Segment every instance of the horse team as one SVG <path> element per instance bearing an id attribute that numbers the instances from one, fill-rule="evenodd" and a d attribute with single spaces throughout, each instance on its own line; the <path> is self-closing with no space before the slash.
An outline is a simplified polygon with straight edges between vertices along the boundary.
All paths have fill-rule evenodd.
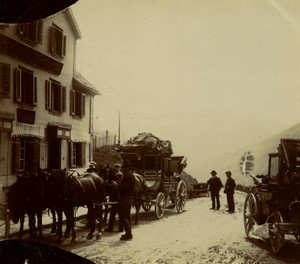
<path id="1" fill-rule="evenodd" d="M 42 217 L 43 213 L 47 208 L 51 212 L 53 221 L 52 226 L 51 233 L 56 233 L 59 243 L 63 237 L 62 227 L 63 223 L 63 214 L 65 215 L 66 221 L 66 228 L 64 234 L 65 239 L 71 236 L 71 242 L 76 242 L 75 221 L 74 209 L 81 206 L 86 206 L 88 210 L 87 217 L 89 228 L 87 239 L 92 239 L 96 233 L 96 239 L 101 238 L 103 217 L 103 208 L 105 204 L 107 209 L 107 198 L 111 192 L 107 181 L 114 176 L 115 171 L 108 166 L 95 169 L 90 169 L 85 173 L 81 175 L 73 173 L 76 171 L 43 169 L 39 168 L 32 172 L 26 172 L 21 175 L 17 175 L 17 180 L 9 189 L 7 195 L 7 199 L 12 221 L 17 224 L 20 220 L 19 236 L 22 237 L 24 225 L 24 218 L 26 213 L 28 216 L 29 232 L 30 238 L 42 237 Z M 137 208 L 141 207 L 139 202 Z"/>

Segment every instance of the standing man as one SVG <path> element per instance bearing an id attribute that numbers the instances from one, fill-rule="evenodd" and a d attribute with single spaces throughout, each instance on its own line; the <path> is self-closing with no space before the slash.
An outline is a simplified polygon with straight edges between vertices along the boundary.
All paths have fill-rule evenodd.
<path id="1" fill-rule="evenodd" d="M 235 209 L 234 196 L 234 190 L 236 186 L 234 179 L 232 179 L 232 175 L 231 171 L 226 171 L 225 173 L 227 177 L 227 180 L 225 185 L 224 194 L 225 192 L 227 196 L 228 210 L 226 210 L 230 213 L 234 213 Z"/>
<path id="2" fill-rule="evenodd" d="M 121 236 L 120 240 L 130 240 L 134 237 L 132 236 L 131 223 L 131 206 L 133 205 L 134 201 L 135 179 L 134 174 L 133 176 L 132 168 L 131 164 L 129 160 L 126 160 L 123 165 L 123 173 L 124 173 L 122 181 L 120 185 L 119 192 L 120 190 L 120 215 L 121 221 L 125 230 L 125 234 Z"/>
<path id="3" fill-rule="evenodd" d="M 216 177 L 217 173 L 214 169 L 211 173 L 212 177 L 208 180 L 208 189 L 211 193 L 211 195 L 212 207 L 209 209 L 214 209 L 219 210 L 220 207 L 219 192 L 223 185 L 220 179 L 221 178 Z"/>
<path id="4" fill-rule="evenodd" d="M 108 226 L 104 231 L 109 232 L 113 232 L 114 224 L 116 216 L 117 213 L 119 216 L 119 232 L 123 232 L 123 226 L 120 217 L 120 204 L 119 187 L 122 181 L 123 175 L 121 171 L 119 170 L 115 175 L 113 180 L 109 183 L 106 184 L 111 188 L 110 199 L 109 197 L 110 202 L 115 202 L 115 203 L 111 205 L 111 210 L 110 212 Z"/>

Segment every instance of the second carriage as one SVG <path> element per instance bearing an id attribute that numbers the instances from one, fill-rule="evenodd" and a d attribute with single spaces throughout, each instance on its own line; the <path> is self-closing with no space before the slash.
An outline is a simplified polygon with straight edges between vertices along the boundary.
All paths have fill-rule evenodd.
<path id="1" fill-rule="evenodd" d="M 123 160 L 129 160 L 138 174 L 142 175 L 145 182 L 145 189 L 142 194 L 142 206 L 145 211 L 149 211 L 153 205 L 154 207 L 155 214 L 158 219 L 163 217 L 166 208 L 176 208 L 179 214 L 184 211 L 187 198 L 187 189 L 186 184 L 182 178 L 181 174 L 186 166 L 186 158 L 183 156 L 173 156 L 171 142 L 167 140 L 161 140 L 150 133 L 141 133 L 132 139 L 121 145 L 117 145 L 116 148 L 120 154 Z"/>

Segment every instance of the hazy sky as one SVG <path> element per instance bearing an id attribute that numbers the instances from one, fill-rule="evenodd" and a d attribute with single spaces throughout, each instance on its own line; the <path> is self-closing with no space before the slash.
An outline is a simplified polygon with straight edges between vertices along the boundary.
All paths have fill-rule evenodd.
<path id="1" fill-rule="evenodd" d="M 121 140 L 127 140 L 141 132 L 150 132 L 159 137 L 172 140 L 174 153 L 188 156 L 188 167 L 191 173 L 200 164 L 221 154 L 262 139 L 300 122 L 300 17 L 300 1 L 287 0 L 275 1 L 258 1 L 169 0 L 118 0 L 79 0 L 72 9 L 83 36 L 78 43 L 77 60 L 77 69 L 103 93 L 95 99 L 95 127 L 97 131 L 108 131 L 118 133 L 118 112 L 121 111 Z"/>

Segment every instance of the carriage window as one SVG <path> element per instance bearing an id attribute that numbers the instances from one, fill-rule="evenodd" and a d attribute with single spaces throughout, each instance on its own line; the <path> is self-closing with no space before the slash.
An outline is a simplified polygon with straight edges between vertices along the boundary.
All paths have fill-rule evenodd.
<path id="1" fill-rule="evenodd" d="M 156 170 L 156 156 L 145 156 L 145 160 L 144 158 L 145 164 L 145 170 Z"/>
<path id="2" fill-rule="evenodd" d="M 269 176 L 271 181 L 278 181 L 278 157 L 271 157 L 270 161 Z"/>

